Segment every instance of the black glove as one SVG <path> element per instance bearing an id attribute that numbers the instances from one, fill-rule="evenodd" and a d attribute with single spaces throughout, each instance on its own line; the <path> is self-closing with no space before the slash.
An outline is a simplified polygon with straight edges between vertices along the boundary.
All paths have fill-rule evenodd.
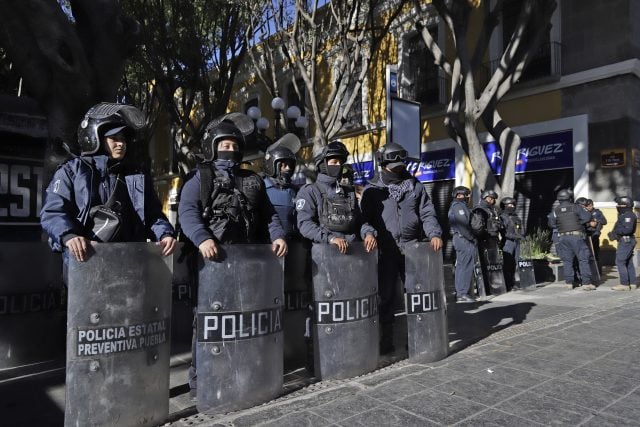
<path id="1" fill-rule="evenodd" d="M 607 235 L 609 239 L 609 240 L 613 241 L 617 241 L 618 240 L 618 236 L 617 235 L 614 231 L 610 231 Z"/>

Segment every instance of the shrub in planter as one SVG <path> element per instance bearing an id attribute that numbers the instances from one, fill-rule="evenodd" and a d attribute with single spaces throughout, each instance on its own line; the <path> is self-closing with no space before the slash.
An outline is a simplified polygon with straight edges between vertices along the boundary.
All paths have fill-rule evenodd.
<path id="1" fill-rule="evenodd" d="M 520 243 L 520 252 L 518 264 L 520 271 L 520 286 L 524 288 L 531 286 L 537 283 L 553 280 L 554 277 L 552 269 L 549 267 L 547 259 L 552 242 L 551 239 L 551 232 L 547 229 L 536 228 L 532 233 L 527 235 Z"/>

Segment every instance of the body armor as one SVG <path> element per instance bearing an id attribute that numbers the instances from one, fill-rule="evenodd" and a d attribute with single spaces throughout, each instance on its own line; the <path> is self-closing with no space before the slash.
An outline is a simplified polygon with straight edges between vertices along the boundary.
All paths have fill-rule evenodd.
<path id="1" fill-rule="evenodd" d="M 348 192 L 342 195 L 337 195 L 333 198 L 329 198 L 324 190 L 319 185 L 318 188 L 322 194 L 322 207 L 319 216 L 319 221 L 323 226 L 332 231 L 349 234 L 353 233 L 356 227 L 357 221 L 355 214 L 355 206 L 356 202 L 354 192 Z"/>
<path id="2" fill-rule="evenodd" d="M 582 209 L 571 203 L 565 203 L 563 202 L 553 210 L 556 217 L 558 232 L 563 233 L 575 231 L 583 231 L 583 227 L 578 217 L 577 209 Z"/>

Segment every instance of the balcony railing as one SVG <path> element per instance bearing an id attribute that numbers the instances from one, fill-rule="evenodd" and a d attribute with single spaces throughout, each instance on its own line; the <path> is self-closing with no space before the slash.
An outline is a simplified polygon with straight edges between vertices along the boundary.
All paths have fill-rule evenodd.
<path id="1" fill-rule="evenodd" d="M 540 46 L 532 58 L 527 65 L 518 82 L 520 83 L 546 77 L 558 77 L 562 75 L 562 44 L 558 42 L 546 42 Z M 493 74 L 499 66 L 500 60 L 499 58 L 488 63 L 485 67 L 488 72 L 487 81 Z"/>

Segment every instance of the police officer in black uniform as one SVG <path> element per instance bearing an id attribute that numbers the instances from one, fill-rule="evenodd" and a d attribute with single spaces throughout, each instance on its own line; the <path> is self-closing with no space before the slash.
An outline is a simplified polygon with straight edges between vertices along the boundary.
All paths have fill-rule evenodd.
<path id="1" fill-rule="evenodd" d="M 300 236 L 297 230 L 295 214 L 295 200 L 298 190 L 297 186 L 292 183 L 293 174 L 297 163 L 295 154 L 289 149 L 285 147 L 277 147 L 266 152 L 264 163 L 265 176 L 264 180 L 267 194 L 272 204 L 277 212 L 288 242 Z"/>
<path id="2" fill-rule="evenodd" d="M 481 194 L 481 199 L 476 207 L 472 210 L 471 224 L 471 228 L 478 241 L 478 250 L 480 254 L 484 254 L 489 250 L 498 250 L 498 246 L 500 234 L 503 230 L 503 226 L 499 216 L 499 212 L 495 205 L 498 198 L 497 192 L 491 190 L 484 190 Z M 488 279 L 488 274 L 487 267 L 485 262 L 481 262 L 484 277 Z M 485 280 L 485 286 L 489 284 L 489 280 Z M 481 261 L 486 261 L 481 257 Z M 490 289 L 491 285 L 486 287 Z"/>
<path id="3" fill-rule="evenodd" d="M 187 180 L 182 188 L 178 211 L 183 232 L 198 249 L 204 258 L 215 260 L 219 254 L 221 244 L 253 243 L 265 243 L 272 242 L 272 251 L 279 257 L 283 257 L 287 252 L 285 237 L 278 215 L 268 198 L 262 178 L 252 171 L 240 168 L 245 142 L 243 134 L 231 121 L 225 120 L 219 123 L 213 122 L 207 127 L 202 144 L 205 161 Z M 196 389 L 195 350 L 196 339 L 194 323 L 192 366 L 189 371 L 189 384 L 194 395 Z"/>
<path id="4" fill-rule="evenodd" d="M 607 220 L 600 209 L 594 208 L 594 201 L 588 198 L 585 203 L 585 208 L 591 215 L 591 220 L 588 224 L 587 229 L 587 234 L 591 237 L 592 246 L 599 273 L 602 277 L 602 267 L 599 256 L 600 248 L 600 237 L 603 226 L 607 224 Z"/>
<path id="5" fill-rule="evenodd" d="M 506 287 L 508 291 L 514 288 L 515 282 L 515 275 L 516 267 L 520 252 L 520 243 L 524 236 L 524 227 L 522 219 L 515 213 L 516 205 L 516 200 L 511 197 L 504 197 L 500 203 L 501 210 L 500 217 L 504 230 L 503 238 L 501 243 L 503 254 L 503 271 Z"/>
<path id="6" fill-rule="evenodd" d="M 451 232 L 453 236 L 453 245 L 456 253 L 455 270 L 455 279 L 456 301 L 460 303 L 474 302 L 475 300 L 470 294 L 472 276 L 474 271 L 475 257 L 477 251 L 476 240 L 470 228 L 470 222 L 471 212 L 469 208 L 469 203 L 471 192 L 466 186 L 458 186 L 454 188 L 452 195 L 454 199 L 448 211 L 448 218 Z"/>
<path id="7" fill-rule="evenodd" d="M 549 227 L 557 229 L 558 237 L 558 253 L 563 262 L 563 271 L 566 285 L 573 285 L 574 276 L 573 263 L 574 256 L 578 259 L 579 269 L 582 282 L 581 290 L 595 290 L 596 288 L 592 283 L 591 272 L 589 263 L 590 252 L 586 242 L 586 234 L 585 230 L 586 224 L 590 221 L 591 216 L 585 209 L 574 203 L 572 194 L 568 190 L 564 189 L 559 191 L 557 195 L 558 205 L 553 210 L 549 216 Z"/>
<path id="8" fill-rule="evenodd" d="M 379 250 L 378 266 L 381 332 L 380 353 L 385 354 L 395 351 L 392 343 L 396 285 L 399 278 L 404 284 L 405 274 L 404 270 L 405 260 L 403 253 L 406 243 L 422 241 L 424 235 L 436 252 L 442 248 L 441 228 L 437 220 L 435 209 L 424 186 L 406 170 L 407 151 L 400 145 L 395 143 L 387 143 L 376 152 L 377 163 L 381 168 L 380 173 L 375 176 L 367 186 L 362 195 L 361 206 L 364 220 L 375 228 L 378 236 Z"/>
<path id="9" fill-rule="evenodd" d="M 377 244 L 373 227 L 363 223 L 361 213 L 353 187 L 340 185 L 342 168 L 349 154 L 347 148 L 339 141 L 333 141 L 323 148 L 314 160 L 318 175 L 315 183 L 305 185 L 299 190 L 296 201 L 297 222 L 299 230 L 302 236 L 316 243 L 326 243 L 336 245 L 340 253 L 346 253 L 350 242 L 363 238 L 367 252 L 375 249 Z"/>
<path id="10" fill-rule="evenodd" d="M 607 236 L 612 240 L 618 240 L 618 246 L 616 252 L 616 264 L 618 269 L 620 280 L 620 284 L 613 286 L 612 289 L 620 291 L 637 289 L 637 282 L 635 268 L 633 261 L 634 250 L 636 243 L 635 233 L 637 224 L 637 217 L 633 210 L 633 200 L 628 196 L 615 197 L 618 218 L 612 230 Z"/>

